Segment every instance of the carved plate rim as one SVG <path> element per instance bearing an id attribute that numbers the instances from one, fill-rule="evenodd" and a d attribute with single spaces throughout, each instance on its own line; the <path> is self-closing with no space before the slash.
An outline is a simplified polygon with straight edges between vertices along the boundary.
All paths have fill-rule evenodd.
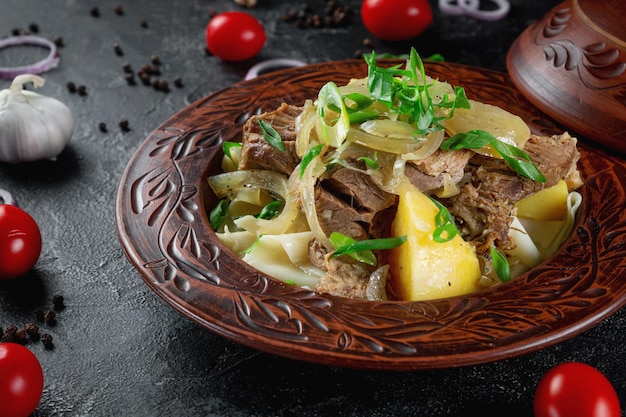
<path id="1" fill-rule="evenodd" d="M 248 116 L 278 105 L 311 98 L 326 81 L 343 82 L 366 73 L 362 60 L 347 60 L 278 71 L 225 88 L 199 100 L 169 118 L 141 143 L 128 163 L 120 181 L 116 202 L 116 228 L 124 252 L 150 289 L 180 313 L 220 336 L 256 349 L 294 359 L 335 366 L 406 371 L 474 365 L 514 357 L 550 346 L 581 333 L 626 305 L 626 285 L 622 285 L 621 272 L 626 266 L 626 162 L 580 141 L 584 204 L 572 235 L 556 255 L 528 273 L 508 283 L 472 295 L 425 302 L 373 302 L 341 299 L 283 284 L 246 265 L 220 243 L 210 228 L 205 210 L 211 199 L 205 179 L 209 172 L 215 172 L 221 141 L 231 139 Z M 535 133 L 559 133 L 562 129 L 527 101 L 506 74 L 452 63 L 426 63 L 429 74 L 465 87 L 469 97 L 501 106 L 522 115 Z"/>

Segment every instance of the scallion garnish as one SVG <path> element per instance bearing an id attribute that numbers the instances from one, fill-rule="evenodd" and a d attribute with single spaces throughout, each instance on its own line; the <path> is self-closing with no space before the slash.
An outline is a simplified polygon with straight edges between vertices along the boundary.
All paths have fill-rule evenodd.
<path id="1" fill-rule="evenodd" d="M 254 248 L 259 244 L 261 239 L 264 235 L 262 234 L 260 234 L 252 244 L 241 253 L 245 254 L 243 255 L 251 253 Z"/>
<path id="2" fill-rule="evenodd" d="M 225 141 L 222 145 L 222 149 L 225 156 L 230 159 L 230 160 L 236 167 L 239 163 L 234 159 L 233 154 L 233 150 L 238 148 L 242 148 L 242 144 L 238 142 Z"/>
<path id="3" fill-rule="evenodd" d="M 323 144 L 319 144 L 312 147 L 307 150 L 302 159 L 300 164 L 299 173 L 299 177 L 302 178 L 307 167 L 314 158 L 320 154 L 323 149 L 324 145 Z"/>
<path id="4" fill-rule="evenodd" d="M 428 83 L 423 62 L 416 50 L 412 48 L 409 57 L 407 68 L 401 69 L 399 65 L 390 67 L 377 67 L 376 62 L 376 57 L 375 53 L 365 56 L 365 60 L 368 65 L 368 87 L 373 98 L 383 103 L 393 112 L 409 116 L 409 122 L 416 124 L 416 133 L 423 136 L 435 131 L 444 129 L 441 121 L 452 117 L 455 108 L 469 108 L 469 103 L 463 89 L 459 87 L 454 87 L 455 95 L 453 100 L 446 96 L 440 103 L 434 103 L 429 90 L 432 85 Z M 443 108 L 450 109 L 445 116 L 436 116 L 435 108 Z"/>
<path id="5" fill-rule="evenodd" d="M 260 219 L 264 219 L 268 220 L 274 218 L 280 211 L 282 204 L 281 200 L 273 200 L 273 201 L 264 206 L 261 211 L 256 217 Z"/>
<path id="6" fill-rule="evenodd" d="M 495 271 L 497 275 L 501 282 L 506 282 L 511 279 L 510 268 L 508 261 L 505 256 L 498 251 L 495 247 L 491 246 L 490 249 L 490 254 L 492 259 L 492 263 Z"/>
<path id="7" fill-rule="evenodd" d="M 213 210 L 211 210 L 209 217 L 211 227 L 215 230 L 218 230 L 226 221 L 229 215 L 229 203 L 226 199 L 222 199 Z"/>
<path id="8" fill-rule="evenodd" d="M 357 160 L 360 161 L 364 162 L 368 168 L 373 170 L 377 170 L 379 166 L 378 161 L 378 153 L 374 152 L 373 158 L 365 157 L 367 156 L 358 157 Z"/>
<path id="9" fill-rule="evenodd" d="M 278 132 L 269 124 L 262 119 L 258 119 L 258 123 L 261 129 L 264 139 L 271 145 L 280 151 L 285 153 L 285 148 L 283 143 L 282 138 Z"/>
<path id="10" fill-rule="evenodd" d="M 357 241 L 339 232 L 333 232 L 329 237 L 331 242 L 336 249 L 330 258 L 334 258 L 343 255 L 348 255 L 359 261 L 375 267 L 377 260 L 372 250 L 387 250 L 392 249 L 401 245 L 406 241 L 406 236 Z"/>
<path id="11" fill-rule="evenodd" d="M 455 223 L 454 218 L 446 207 L 438 201 L 432 197 L 429 197 L 437 207 L 439 210 L 435 217 L 435 230 L 433 233 L 433 240 L 439 243 L 444 243 L 450 241 L 459 233 Z"/>
<path id="12" fill-rule="evenodd" d="M 443 142 L 440 148 L 445 151 L 449 150 L 472 149 L 479 149 L 487 145 L 491 145 L 502 157 L 509 167 L 522 176 L 538 182 L 546 182 L 546 179 L 529 157 L 527 153 L 520 149 L 514 146 L 501 141 L 488 132 L 481 130 L 471 130 L 471 131 L 457 134 Z"/>

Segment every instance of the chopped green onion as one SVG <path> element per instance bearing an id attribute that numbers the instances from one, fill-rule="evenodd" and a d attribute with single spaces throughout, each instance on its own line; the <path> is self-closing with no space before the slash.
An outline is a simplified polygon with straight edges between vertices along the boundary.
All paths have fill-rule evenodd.
<path id="1" fill-rule="evenodd" d="M 445 62 L 445 59 L 442 54 L 438 53 L 436 53 L 425 59 L 428 61 L 441 62 Z"/>
<path id="2" fill-rule="evenodd" d="M 437 207 L 439 210 L 435 217 L 435 230 L 433 233 L 433 241 L 440 243 L 444 243 L 450 241 L 459 233 L 455 223 L 454 218 L 446 207 L 444 206 L 438 201 L 432 197 L 429 197 Z"/>
<path id="3" fill-rule="evenodd" d="M 372 250 L 385 250 L 392 249 L 401 245 L 406 241 L 406 236 L 358 241 L 338 232 L 333 232 L 329 237 L 331 242 L 336 249 L 330 258 L 334 258 L 343 255 L 348 255 L 359 261 L 375 267 L 377 260 Z"/>
<path id="4" fill-rule="evenodd" d="M 273 201 L 264 206 L 261 211 L 256 218 L 262 219 L 266 219 L 268 220 L 274 218 L 278 214 L 279 214 L 282 203 L 280 200 L 273 200 Z"/>
<path id="5" fill-rule="evenodd" d="M 338 148 L 345 140 L 350 128 L 350 122 L 348 112 L 342 96 L 337 86 L 334 82 L 328 82 L 319 91 L 317 102 L 318 115 L 321 131 L 320 140 L 326 144 Z M 325 118 L 326 114 L 326 108 L 340 115 L 335 119 L 332 126 L 328 124 Z"/>
<path id="6" fill-rule="evenodd" d="M 507 164 L 517 173 L 522 176 L 538 182 L 546 182 L 546 179 L 529 157 L 527 153 L 520 149 L 514 146 L 501 141 L 488 132 L 481 130 L 471 130 L 471 131 L 457 134 L 443 142 L 440 148 L 445 151 L 449 150 L 472 149 L 479 149 L 487 145 L 491 145 L 502 157 Z"/>
<path id="7" fill-rule="evenodd" d="M 245 254 L 243 255 L 251 253 L 254 248 L 258 245 L 261 239 L 264 235 L 262 234 L 260 234 L 252 244 L 241 253 Z"/>
<path id="8" fill-rule="evenodd" d="M 374 152 L 374 159 L 364 156 L 357 158 L 358 161 L 363 161 L 369 169 L 376 170 L 379 168 L 378 159 L 378 153 Z"/>
<path id="9" fill-rule="evenodd" d="M 269 124 L 262 119 L 258 119 L 258 123 L 261 129 L 264 139 L 271 145 L 280 151 L 284 153 L 285 149 L 282 139 L 279 133 Z"/>
<path id="10" fill-rule="evenodd" d="M 508 261 L 504 255 L 497 251 L 495 247 L 491 246 L 490 249 L 490 253 L 494 269 L 500 281 L 505 282 L 509 281 L 511 279 L 510 268 Z"/>
<path id="11" fill-rule="evenodd" d="M 211 227 L 215 230 L 218 230 L 226 221 L 229 216 L 229 203 L 226 199 L 222 199 L 213 210 L 211 210 L 209 217 Z"/>
<path id="12" fill-rule="evenodd" d="M 314 146 L 307 150 L 301 161 L 299 171 L 299 177 L 302 178 L 307 167 L 314 158 L 320 154 L 323 149 L 324 145 L 319 143 L 318 145 Z"/>
<path id="13" fill-rule="evenodd" d="M 230 160 L 236 167 L 239 163 L 233 158 L 233 154 L 232 150 L 238 148 L 242 148 L 242 144 L 238 142 L 225 141 L 222 145 L 222 149 L 225 156 L 230 159 Z"/>

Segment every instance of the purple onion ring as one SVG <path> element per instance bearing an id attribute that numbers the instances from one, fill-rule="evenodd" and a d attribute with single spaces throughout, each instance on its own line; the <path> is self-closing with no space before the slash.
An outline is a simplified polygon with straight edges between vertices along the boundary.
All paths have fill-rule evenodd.
<path id="1" fill-rule="evenodd" d="M 11 193 L 10 193 L 6 190 L 0 188 L 0 204 L 4 204 L 18 206 L 17 202 L 14 198 Z"/>
<path id="2" fill-rule="evenodd" d="M 484 10 L 480 9 L 480 0 L 439 0 L 439 7 L 442 12 L 454 15 L 466 15 L 478 19 L 492 21 L 498 20 L 504 18 L 508 13 L 510 9 L 510 4 L 508 0 L 489 0 L 497 6 L 497 8 L 490 10 Z"/>
<path id="3" fill-rule="evenodd" d="M 264 72 L 270 72 L 271 70 L 275 70 L 289 68 L 298 67 L 306 65 L 305 62 L 293 59 L 283 58 L 277 58 L 263 61 L 251 67 L 245 76 L 244 80 L 249 80 L 255 78 Z"/>
<path id="4" fill-rule="evenodd" d="M 0 50 L 10 46 L 31 45 L 40 46 L 49 49 L 49 53 L 47 57 L 33 64 L 15 67 L 0 67 L 0 78 L 5 79 L 12 79 L 18 75 L 25 74 L 39 74 L 57 66 L 60 60 L 57 48 L 54 42 L 42 37 L 29 35 L 23 36 L 14 36 L 0 39 Z"/>
<path id="5" fill-rule="evenodd" d="M 459 6 L 460 0 L 439 0 L 439 9 L 444 13 L 452 15 L 464 15 L 466 11 Z M 471 0 L 469 7 L 473 8 L 478 9 L 480 4 L 480 0 Z"/>

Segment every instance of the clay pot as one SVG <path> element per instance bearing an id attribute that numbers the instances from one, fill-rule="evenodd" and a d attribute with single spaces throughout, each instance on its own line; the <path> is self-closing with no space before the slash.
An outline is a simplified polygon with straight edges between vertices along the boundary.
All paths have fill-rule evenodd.
<path id="1" fill-rule="evenodd" d="M 622 152 L 626 152 L 626 10 L 622 0 L 568 0 L 553 9 L 542 19 L 529 26 L 514 42 L 507 55 L 507 68 L 515 86 L 536 106 L 572 132 Z"/>

